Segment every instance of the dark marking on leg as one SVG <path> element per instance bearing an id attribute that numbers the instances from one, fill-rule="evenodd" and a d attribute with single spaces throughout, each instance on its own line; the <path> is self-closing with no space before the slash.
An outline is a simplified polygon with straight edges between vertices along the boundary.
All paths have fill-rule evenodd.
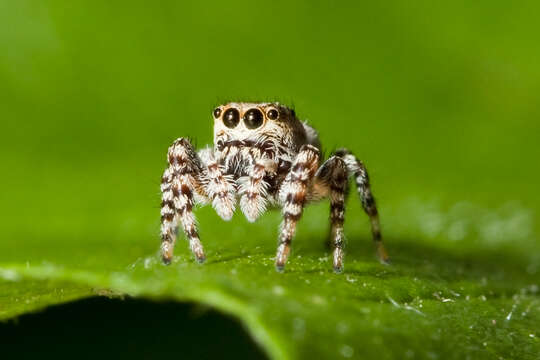
<path id="1" fill-rule="evenodd" d="M 355 178 L 358 193 L 360 197 L 363 208 L 366 213 L 370 218 L 373 239 L 376 247 L 377 255 L 381 263 L 388 263 L 388 255 L 383 245 L 378 212 L 375 199 L 372 194 L 369 176 L 363 163 L 346 149 L 341 149 L 336 151 L 335 155 L 340 157 L 344 160 L 348 170 Z"/>
<path id="2" fill-rule="evenodd" d="M 176 140 L 169 149 L 167 157 L 169 164 L 162 178 L 161 188 L 162 192 L 161 213 L 161 251 L 162 259 L 165 264 L 170 264 L 173 257 L 173 251 L 177 233 L 177 228 L 180 223 L 188 239 L 193 253 L 198 261 L 204 260 L 204 252 L 197 233 L 195 225 L 195 218 L 192 212 L 193 202 L 193 194 L 195 187 L 200 186 L 201 165 L 200 160 L 188 140 L 183 138 Z"/>
<path id="3" fill-rule="evenodd" d="M 311 145 L 303 145 L 299 152 L 279 190 L 279 197 L 282 204 L 283 221 L 282 221 L 276 258 L 276 269 L 282 272 L 290 252 L 290 246 L 296 230 L 296 224 L 300 220 L 307 196 L 308 185 L 312 180 L 318 166 L 319 156 L 319 150 Z"/>

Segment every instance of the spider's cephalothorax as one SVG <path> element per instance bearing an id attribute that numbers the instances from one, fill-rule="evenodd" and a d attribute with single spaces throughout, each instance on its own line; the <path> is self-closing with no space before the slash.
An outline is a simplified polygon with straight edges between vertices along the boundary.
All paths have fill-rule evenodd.
<path id="1" fill-rule="evenodd" d="M 334 249 L 333 256 L 334 271 L 340 272 L 343 267 L 343 251 L 344 241 L 343 228 L 346 197 L 349 177 L 354 177 L 363 206 L 371 221 L 372 231 L 379 259 L 384 263 L 388 260 L 382 242 L 377 211 L 370 187 L 368 175 L 362 162 L 345 149 L 337 150 L 326 162 L 321 162 L 319 141 L 317 132 L 305 123 L 298 120 L 293 110 L 277 103 L 229 103 L 218 107 L 213 111 L 214 123 L 214 148 L 206 148 L 197 152 L 186 138 L 179 138 L 169 148 L 167 157 L 169 165 L 162 178 L 161 231 L 162 244 L 161 249 L 163 261 L 168 264 L 172 259 L 177 227 L 181 226 L 189 240 L 190 248 L 199 262 L 205 261 L 205 257 L 196 226 L 193 207 L 196 203 L 211 203 L 218 214 L 225 220 L 231 219 L 237 203 L 249 221 L 255 221 L 269 206 L 282 208 L 283 220 L 281 226 L 276 261 L 277 270 L 282 270 L 289 254 L 291 241 L 304 207 L 308 202 L 330 198 L 331 243 Z"/>

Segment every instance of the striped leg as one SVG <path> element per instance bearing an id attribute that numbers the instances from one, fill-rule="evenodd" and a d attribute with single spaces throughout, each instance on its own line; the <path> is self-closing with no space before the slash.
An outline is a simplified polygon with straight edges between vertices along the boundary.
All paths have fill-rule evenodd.
<path id="1" fill-rule="evenodd" d="M 199 237 L 195 222 L 195 218 L 192 210 L 194 202 L 193 197 L 195 191 L 200 188 L 199 178 L 201 173 L 201 166 L 200 161 L 189 141 L 184 138 L 178 138 L 171 146 L 168 151 L 168 159 L 169 167 L 165 170 L 162 180 L 161 189 L 162 193 L 161 214 L 161 251 L 163 262 L 168 265 L 172 260 L 174 245 L 176 238 L 177 227 L 180 222 L 189 241 L 190 248 L 198 261 L 202 263 L 205 259 L 204 251 Z"/>
<path id="2" fill-rule="evenodd" d="M 315 147 L 311 145 L 303 145 L 300 150 L 295 159 L 290 170 L 282 184 L 279 191 L 279 198 L 282 205 L 283 220 L 281 226 L 278 249 L 276 259 L 276 270 L 282 271 L 287 260 L 290 250 L 290 245 L 296 229 L 296 225 L 301 217 L 307 196 L 308 186 L 312 180 L 318 166 L 319 158 L 319 150 Z"/>
<path id="3" fill-rule="evenodd" d="M 266 198 L 268 185 L 263 179 L 266 174 L 265 164 L 269 160 L 260 158 L 256 160 L 250 167 L 248 172 L 249 176 L 240 186 L 240 195 L 241 193 L 240 206 L 242 211 L 250 222 L 254 222 L 266 209 L 267 202 Z"/>
<path id="4" fill-rule="evenodd" d="M 226 221 L 231 219 L 235 210 L 235 190 L 234 179 L 229 175 L 224 175 L 224 166 L 220 165 L 210 154 L 204 154 L 202 159 L 205 164 L 206 162 L 206 183 L 205 187 L 207 195 L 212 202 L 213 207 L 221 218 Z"/>
<path id="5" fill-rule="evenodd" d="M 317 185 L 328 189 L 328 194 L 330 201 L 331 240 L 333 248 L 333 265 L 334 271 L 340 273 L 343 269 L 344 245 L 344 234 L 343 229 L 345 210 L 345 203 L 348 187 L 348 172 L 347 167 L 343 159 L 337 156 L 331 156 L 321 167 L 317 172 L 315 181 Z"/>
<path id="6" fill-rule="evenodd" d="M 350 174 L 354 175 L 357 188 L 362 204 L 363 208 L 370 218 L 373 238 L 376 247 L 377 255 L 381 263 L 388 263 L 388 255 L 383 245 L 378 214 L 375 201 L 371 191 L 368 173 L 363 163 L 346 149 L 341 149 L 336 152 L 336 156 L 342 157 L 346 164 Z"/>

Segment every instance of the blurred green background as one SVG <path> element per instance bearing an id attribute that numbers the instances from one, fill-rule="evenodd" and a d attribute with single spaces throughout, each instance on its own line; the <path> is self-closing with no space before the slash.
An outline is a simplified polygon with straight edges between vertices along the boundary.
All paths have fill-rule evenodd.
<path id="1" fill-rule="evenodd" d="M 326 152 L 346 145 L 368 165 L 390 252 L 397 257 L 429 256 L 435 249 L 440 259 L 446 250 L 459 257 L 471 248 L 494 252 L 487 263 L 507 265 L 516 278 L 537 276 L 540 266 L 538 232 L 539 210 L 540 59 L 538 2 L 470 1 L 437 2 L 423 1 L 355 2 L 349 1 L 191 1 L 0 1 L 0 159 L 3 169 L 0 179 L 0 264 L 52 263 L 84 270 L 101 261 L 105 270 L 117 270 L 158 251 L 159 183 L 168 145 L 177 137 L 190 136 L 201 146 L 212 142 L 212 108 L 227 100 L 277 100 L 294 106 L 298 114 L 319 130 Z M 221 224 L 211 209 L 200 209 L 202 239 L 211 255 L 224 250 L 235 252 L 219 239 L 224 232 L 237 239 L 259 233 L 262 236 L 241 242 L 242 252 L 260 246 L 271 256 L 280 215 L 272 214 L 250 226 L 238 215 L 231 224 Z M 322 243 L 326 229 L 327 208 L 319 206 L 307 211 L 306 220 L 300 227 L 295 253 Z M 352 201 L 345 231 L 361 241 L 351 244 L 351 258 L 364 254 L 372 262 L 368 228 L 356 199 Z M 425 245 L 425 252 L 399 254 L 410 243 Z M 180 240 L 176 253 L 188 256 L 186 243 Z"/>
<path id="2" fill-rule="evenodd" d="M 0 115 L 3 125 L 0 157 L 3 165 L 2 185 L 3 259 L 11 259 L 10 249 L 23 238 L 32 239 L 45 247 L 47 237 L 85 237 L 89 231 L 124 236 L 126 232 L 157 232 L 159 195 L 158 183 L 168 145 L 178 136 L 191 136 L 201 146 L 212 142 L 211 110 L 215 104 L 231 99 L 276 99 L 295 106 L 297 113 L 318 129 L 326 150 L 347 145 L 368 165 L 384 217 L 385 208 L 417 198 L 449 205 L 465 201 L 492 208 L 514 201 L 528 210 L 538 209 L 538 135 L 540 128 L 540 53 L 536 3 L 489 2 L 441 4 L 396 1 L 379 4 L 351 2 L 290 1 L 254 2 L 162 2 L 151 4 L 145 1 L 0 1 Z"/>

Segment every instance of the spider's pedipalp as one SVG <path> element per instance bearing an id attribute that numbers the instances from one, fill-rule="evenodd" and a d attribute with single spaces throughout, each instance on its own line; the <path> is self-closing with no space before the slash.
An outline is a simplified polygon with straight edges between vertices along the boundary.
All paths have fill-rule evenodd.
<path id="1" fill-rule="evenodd" d="M 367 213 L 370 219 L 373 238 L 375 245 L 376 245 L 377 255 L 381 263 L 388 263 L 389 258 L 383 244 L 378 213 L 374 197 L 371 190 L 368 173 L 363 163 L 347 149 L 339 149 L 335 154 L 343 159 L 346 165 L 350 175 L 354 176 L 357 189 L 359 195 L 365 212 Z"/>
<path id="2" fill-rule="evenodd" d="M 341 272 L 343 268 L 344 247 L 345 243 L 343 228 L 345 211 L 345 201 L 347 193 L 348 183 L 348 169 L 343 159 L 337 156 L 332 156 L 324 163 L 316 173 L 315 188 L 326 189 L 330 202 L 331 239 L 330 240 L 333 247 L 333 267 L 335 272 Z"/>
<path id="3" fill-rule="evenodd" d="M 241 195 L 240 202 L 240 206 L 248 221 L 253 222 L 263 213 L 265 212 L 267 204 L 267 195 L 268 183 L 264 182 L 264 178 L 267 173 L 266 168 L 266 163 L 270 160 L 259 158 L 254 160 L 248 169 L 248 177 L 241 177 L 239 194 Z"/>
<path id="4" fill-rule="evenodd" d="M 190 248 L 198 261 L 202 263 L 205 259 L 204 251 L 200 241 L 192 209 L 194 204 L 194 192 L 201 192 L 201 185 L 199 181 L 201 173 L 201 166 L 200 161 L 192 146 L 188 140 L 184 138 L 179 138 L 170 147 L 168 153 L 168 161 L 169 165 L 163 174 L 161 189 L 162 193 L 161 214 L 161 253 L 163 262 L 167 264 L 172 261 L 174 246 L 176 239 L 178 222 L 180 222 L 189 241 Z"/>
<path id="5" fill-rule="evenodd" d="M 290 250 L 290 245 L 296 229 L 296 225 L 301 217 L 307 197 L 308 187 L 317 169 L 319 160 L 320 152 L 317 148 L 311 145 L 303 145 L 300 149 L 292 165 L 279 190 L 279 200 L 282 205 L 283 220 L 281 226 L 278 248 L 276 258 L 276 270 L 282 271 L 287 260 Z"/>
<path id="6" fill-rule="evenodd" d="M 233 176 L 225 174 L 225 167 L 222 165 L 211 155 L 204 159 L 206 169 L 205 188 L 207 194 L 212 203 L 213 207 L 217 213 L 223 220 L 227 221 L 231 219 L 235 210 L 235 186 Z"/>

